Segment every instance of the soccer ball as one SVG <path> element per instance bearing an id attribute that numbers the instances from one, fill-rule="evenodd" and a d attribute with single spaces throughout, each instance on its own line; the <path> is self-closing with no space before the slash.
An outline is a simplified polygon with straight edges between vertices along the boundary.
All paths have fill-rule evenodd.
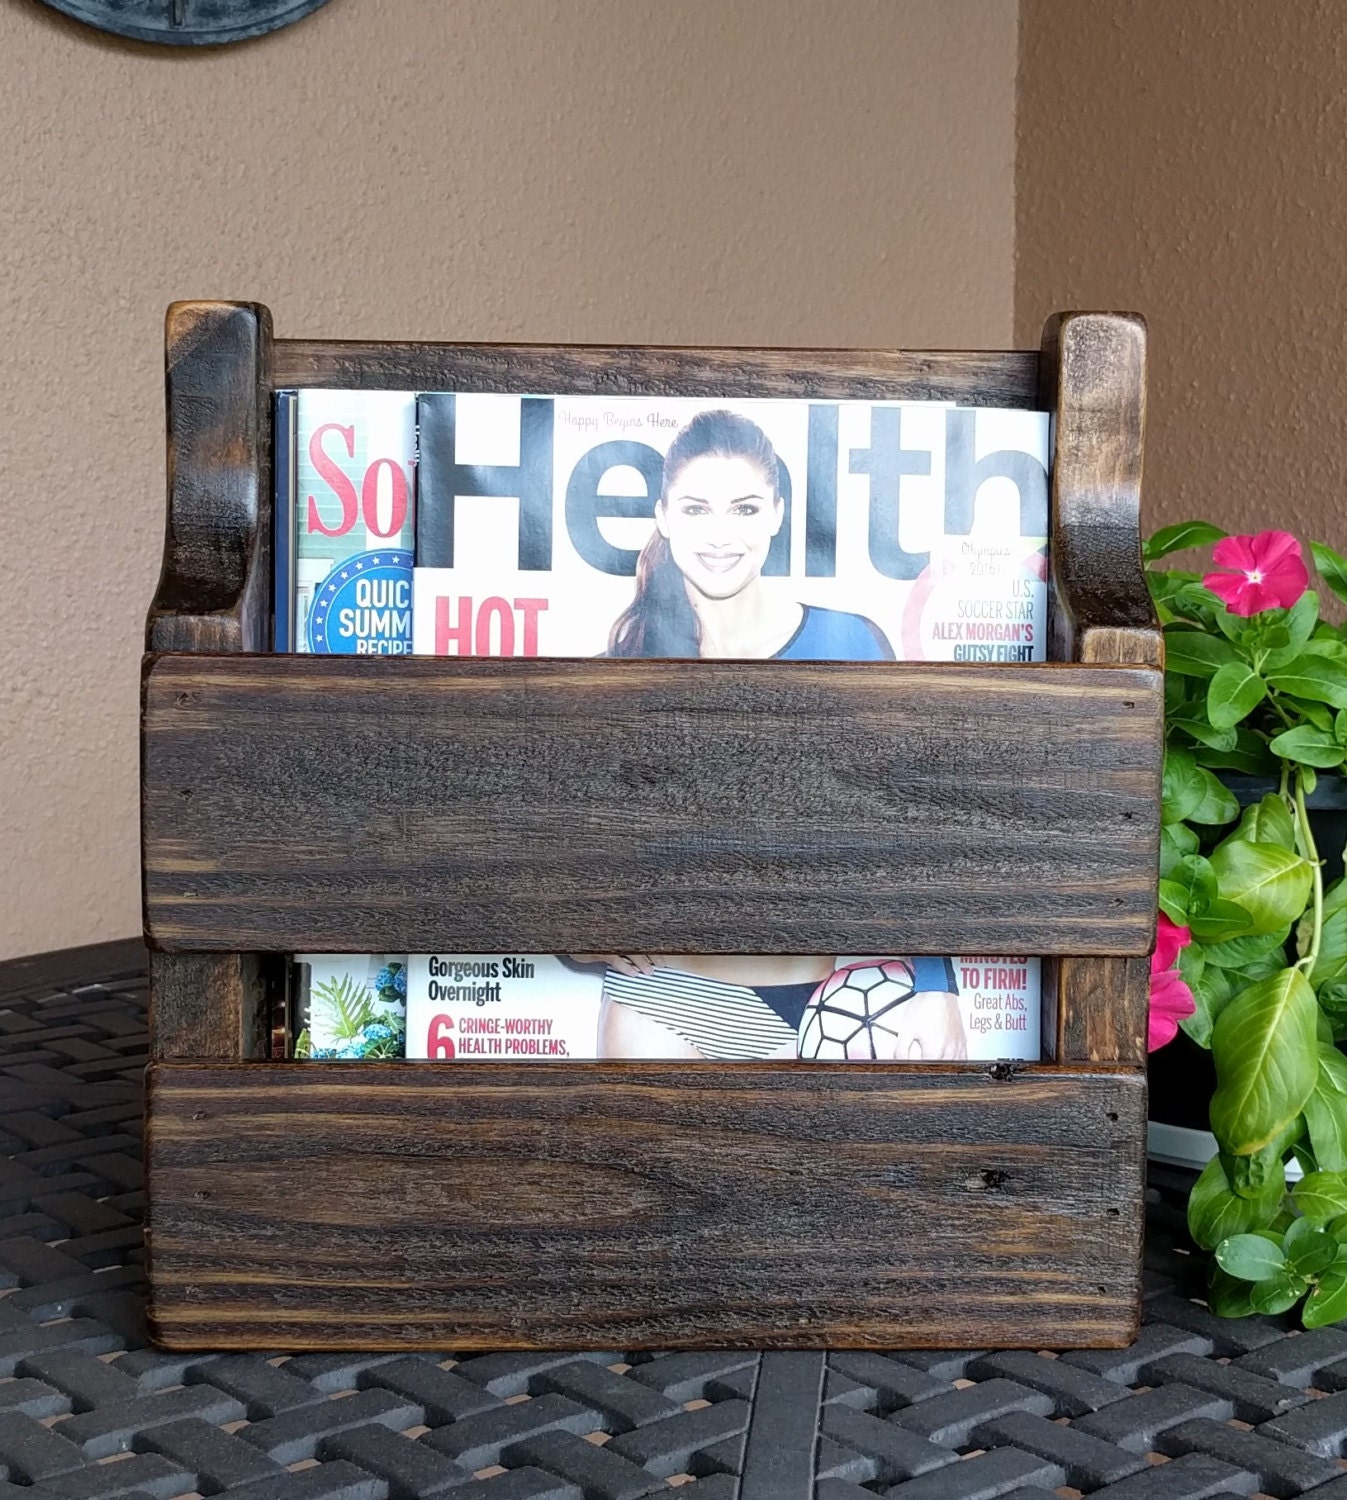
<path id="1" fill-rule="evenodd" d="M 863 1060 L 892 1059 L 896 1051 L 898 1008 L 914 994 L 914 977 L 911 964 L 902 958 L 891 958 L 839 968 L 820 985 L 807 1004 L 799 1028 L 798 1056 L 810 1060 Z"/>

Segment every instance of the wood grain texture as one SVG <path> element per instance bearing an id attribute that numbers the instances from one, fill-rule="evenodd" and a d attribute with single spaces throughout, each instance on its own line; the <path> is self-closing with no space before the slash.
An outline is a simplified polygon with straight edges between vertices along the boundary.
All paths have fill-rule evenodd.
<path id="1" fill-rule="evenodd" d="M 148 650 L 227 651 L 267 649 L 270 643 L 271 467 L 271 319 L 265 307 L 238 303 L 178 302 L 169 307 L 166 324 L 168 518 L 162 572 L 147 623 Z"/>
<path id="2" fill-rule="evenodd" d="M 1043 334 L 1040 402 L 1055 415 L 1051 485 L 1053 600 L 1053 656 L 1062 660 L 1121 661 L 1160 666 L 1163 660 L 1159 626 L 1145 581 L 1140 554 L 1139 517 L 1146 407 L 1146 332 L 1143 320 L 1130 314 L 1066 313 L 1050 319 Z"/>
<path id="3" fill-rule="evenodd" d="M 976 405 L 1034 408 L 1038 401 L 1038 360 L 1032 352 L 997 352 L 771 349 L 342 342 L 281 340 L 275 344 L 275 388 L 329 388 L 621 395 L 668 395 L 730 399 L 760 397 L 944 400 Z"/>
<path id="4" fill-rule="evenodd" d="M 1144 1065 L 1146 1059 L 1150 972 L 1148 957 L 1072 957 L 1059 960 L 1056 995 L 1058 1026 L 1056 1058 L 1066 1063 Z"/>
<path id="5" fill-rule="evenodd" d="M 1163 640 L 1141 566 L 1139 524 L 1146 407 L 1146 330 L 1142 318 L 1124 314 L 1066 313 L 1048 320 L 1042 343 L 1041 400 L 1054 414 L 1054 448 L 1051 484 L 1053 596 L 1052 655 L 1088 664 L 1163 665 Z M 1149 970 L 1144 960 L 1064 956 L 1058 974 L 1057 1056 L 1064 1061 L 1142 1064 L 1145 1060 Z M 1149 870 L 1152 882 L 1158 878 L 1158 832 Z"/>
<path id="6" fill-rule="evenodd" d="M 168 1348 L 532 1348 L 1122 1346 L 1134 1336 L 1138 1311 L 1145 1081 L 1140 1071 L 1096 1072 L 944 1066 L 338 1063 L 151 1067 L 146 1132 L 152 1194 L 146 1230 L 153 1338 Z"/>
<path id="7" fill-rule="evenodd" d="M 146 930 L 157 947 L 311 951 L 1145 953 L 1152 941 L 1161 741 L 1161 677 L 1151 669 L 923 664 L 166 656 L 148 661 L 143 737 Z"/>
<path id="8" fill-rule="evenodd" d="M 210 953 L 170 954 L 150 952 L 151 1005 L 150 1022 L 150 1056 L 156 1060 L 172 1059 L 233 1061 L 265 1058 L 268 1054 L 269 981 L 273 965 L 256 953 Z"/>

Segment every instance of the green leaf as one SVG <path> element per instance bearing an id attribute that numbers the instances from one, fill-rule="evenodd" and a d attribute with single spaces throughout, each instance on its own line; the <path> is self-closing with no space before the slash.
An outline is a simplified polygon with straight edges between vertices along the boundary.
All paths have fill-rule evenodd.
<path id="1" fill-rule="evenodd" d="M 1329 1020 L 1333 1028 L 1335 1039 L 1342 1039 L 1347 1029 L 1347 977 L 1334 979 L 1322 985 L 1317 993 L 1320 1008 Z"/>
<path id="2" fill-rule="evenodd" d="M 1281 1313 L 1290 1309 L 1306 1291 L 1308 1283 L 1305 1278 L 1291 1272 L 1287 1272 L 1256 1283 L 1251 1289 L 1250 1300 L 1255 1311 L 1268 1315 Z"/>
<path id="3" fill-rule="evenodd" d="M 1321 1045 L 1318 1051 L 1318 1072 L 1314 1088 L 1303 1107 L 1308 1133 L 1318 1166 L 1326 1171 L 1347 1174 L 1347 1061 L 1334 1047 Z"/>
<path id="4" fill-rule="evenodd" d="M 1199 764 L 1205 767 L 1231 770 L 1251 775 L 1273 774 L 1278 764 L 1268 750 L 1265 737 L 1255 731 L 1241 728 L 1236 731 L 1236 746 L 1230 752 L 1204 747 L 1196 753 Z"/>
<path id="5" fill-rule="evenodd" d="M 1211 1042 L 1219 1082 L 1210 1106 L 1211 1128 L 1224 1149 L 1235 1155 L 1249 1155 L 1267 1145 L 1299 1115 L 1319 1076 L 1315 1027 L 1316 1007 L 1313 992 L 1300 970 L 1287 968 L 1234 996 L 1215 1021 Z"/>
<path id="6" fill-rule="evenodd" d="M 1199 980 L 1205 967 L 1205 958 L 1202 945 L 1197 942 L 1190 942 L 1180 949 L 1176 962 L 1176 966 L 1184 981 L 1190 985 Z"/>
<path id="7" fill-rule="evenodd" d="M 1222 1241 L 1260 1227 L 1272 1218 L 1281 1200 L 1281 1191 L 1268 1192 L 1261 1198 L 1243 1198 L 1234 1192 L 1219 1155 L 1209 1162 L 1191 1189 L 1188 1202 L 1188 1226 L 1194 1241 L 1204 1249 L 1212 1250 Z"/>
<path id="8" fill-rule="evenodd" d="M 1265 1199 L 1271 1192 L 1279 1196 L 1285 1189 L 1285 1154 L 1301 1133 L 1301 1120 L 1298 1116 L 1267 1145 L 1251 1154 L 1229 1157 L 1223 1164 L 1232 1189 L 1242 1199 Z"/>
<path id="9" fill-rule="evenodd" d="M 1209 825 L 1230 822 L 1239 815 L 1238 802 L 1213 773 L 1199 766 L 1192 750 L 1171 743 L 1166 746 L 1162 790 L 1162 822 L 1167 824 L 1187 820 Z"/>
<path id="10" fill-rule="evenodd" d="M 1257 1282 L 1277 1275 L 1286 1269 L 1285 1255 L 1280 1247 L 1264 1236 L 1252 1233 L 1242 1233 L 1223 1240 L 1215 1249 L 1216 1262 L 1228 1274 L 1246 1281 Z"/>
<path id="11" fill-rule="evenodd" d="M 1206 825 L 1221 825 L 1232 821 L 1240 814 L 1238 801 L 1213 773 L 1198 766 L 1195 773 L 1200 780 L 1203 794 L 1196 807 L 1187 815 L 1188 821 Z"/>
<path id="12" fill-rule="evenodd" d="M 1167 824 L 1183 821 L 1203 802 L 1206 790 L 1195 757 L 1190 750 L 1167 744 L 1164 754 L 1162 785 L 1162 821 Z"/>
<path id="13" fill-rule="evenodd" d="M 1235 750 L 1238 744 L 1238 733 L 1233 727 L 1220 729 L 1213 728 L 1210 722 L 1193 707 L 1187 711 L 1169 712 L 1166 717 L 1169 728 L 1182 730 L 1203 747 L 1219 752 L 1229 753 Z"/>
<path id="14" fill-rule="evenodd" d="M 1178 860 L 1189 854 L 1195 853 L 1199 845 L 1198 835 L 1183 822 L 1162 825 L 1160 837 L 1160 873 L 1162 877 L 1166 876 Z"/>
<path id="15" fill-rule="evenodd" d="M 1303 1278 L 1316 1277 L 1331 1266 L 1339 1253 L 1336 1240 L 1321 1227 L 1306 1219 L 1299 1219 L 1287 1232 L 1284 1242 L 1289 1266 L 1295 1274 Z"/>
<path id="16" fill-rule="evenodd" d="M 1347 1213 L 1347 1178 L 1340 1172 L 1321 1170 L 1304 1176 L 1291 1192 L 1295 1206 L 1305 1218 L 1316 1224 L 1325 1224 L 1339 1216 Z"/>
<path id="17" fill-rule="evenodd" d="M 1209 1273 L 1208 1306 L 1214 1315 L 1224 1318 L 1238 1318 L 1247 1317 L 1254 1311 L 1250 1297 L 1252 1288 L 1249 1283 L 1230 1276 L 1212 1260 Z"/>
<path id="18" fill-rule="evenodd" d="M 1318 619 L 1318 597 L 1313 591 L 1307 590 L 1285 615 L 1284 627 L 1287 633 L 1286 645 L 1274 645 L 1269 638 L 1267 651 L 1262 663 L 1264 672 L 1279 670 L 1294 660 L 1310 639 Z"/>
<path id="19" fill-rule="evenodd" d="M 1218 943 L 1238 937 L 1251 931 L 1254 920 L 1247 910 L 1236 903 L 1219 898 L 1212 903 L 1206 912 L 1192 919 L 1189 925 L 1193 938 L 1204 943 Z"/>
<path id="20" fill-rule="evenodd" d="M 1217 627 L 1217 621 L 1228 612 L 1224 601 L 1196 580 L 1182 583 L 1172 597 L 1172 607 L 1176 612 L 1193 620 L 1209 631 Z"/>
<path id="21" fill-rule="evenodd" d="M 1180 675 L 1210 678 L 1223 666 L 1238 662 L 1239 658 L 1233 646 L 1223 638 L 1188 629 L 1177 629 L 1166 632 L 1164 637 L 1166 670 Z"/>
<path id="22" fill-rule="evenodd" d="M 1310 547 L 1316 569 L 1326 585 L 1340 599 L 1347 600 L 1347 559 L 1330 547 L 1316 542 L 1311 542 Z"/>
<path id="23" fill-rule="evenodd" d="M 1283 799 L 1275 794 L 1270 793 L 1263 796 L 1259 803 L 1246 808 L 1236 831 L 1236 836 L 1248 842 L 1273 844 L 1295 851 L 1295 827 L 1289 810 Z"/>
<path id="24" fill-rule="evenodd" d="M 1180 1021 L 1180 1027 L 1198 1045 L 1210 1049 L 1214 1022 L 1239 987 L 1230 971 L 1204 966 L 1203 971 L 1195 981 L 1189 981 L 1195 1005 L 1194 1013 Z"/>
<path id="25" fill-rule="evenodd" d="M 1270 741 L 1270 748 L 1276 754 L 1286 759 L 1321 768 L 1333 768 L 1342 764 L 1347 755 L 1347 751 L 1330 730 L 1302 724 L 1279 734 Z"/>
<path id="26" fill-rule="evenodd" d="M 1268 675 L 1268 683 L 1279 692 L 1312 702 L 1326 703 L 1337 709 L 1347 708 L 1347 664 L 1325 655 L 1303 652 L 1300 656 L 1287 665 Z"/>
<path id="27" fill-rule="evenodd" d="M 1218 897 L 1217 877 L 1209 861 L 1198 854 L 1183 856 L 1174 866 L 1169 876 L 1160 882 L 1160 905 L 1173 922 L 1181 926 L 1188 924 L 1190 918 L 1203 915 Z"/>
<path id="28" fill-rule="evenodd" d="M 1302 655 L 1307 658 L 1323 658 L 1340 665 L 1347 663 L 1347 643 L 1325 623 L 1320 625 L 1314 636 L 1303 648 Z"/>
<path id="29" fill-rule="evenodd" d="M 1330 885 L 1325 893 L 1318 954 L 1309 978 L 1320 994 L 1320 1003 L 1330 1010 L 1334 1004 L 1332 995 L 1325 999 L 1324 988 L 1347 975 L 1347 886 L 1340 880 Z M 1313 914 L 1308 912 L 1297 930 L 1297 944 L 1302 955 L 1308 953 L 1313 937 Z"/>
<path id="30" fill-rule="evenodd" d="M 1347 1274 L 1335 1271 L 1324 1274 L 1307 1299 L 1302 1312 L 1303 1323 L 1306 1329 L 1312 1329 L 1342 1320 L 1347 1314 Z"/>
<path id="31" fill-rule="evenodd" d="M 1222 897 L 1244 908 L 1251 918 L 1249 932 L 1255 936 L 1287 927 L 1303 914 L 1313 883 L 1313 866 L 1306 860 L 1277 844 L 1254 843 L 1235 837 L 1226 840 L 1213 851 L 1210 862 L 1218 881 Z"/>
<path id="32" fill-rule="evenodd" d="M 1242 970 L 1271 956 L 1278 960 L 1274 967 L 1281 968 L 1281 953 L 1288 935 L 1288 929 L 1281 929 L 1271 933 L 1234 939 L 1204 946 L 1202 950 L 1206 963 L 1233 970 Z M 1251 977 L 1260 978 L 1267 975 L 1259 974 Z"/>
<path id="33" fill-rule="evenodd" d="M 1207 707 L 1210 724 L 1217 729 L 1232 728 L 1258 705 L 1266 695 L 1266 687 L 1261 677 L 1244 661 L 1238 660 L 1223 665 L 1210 680 L 1208 687 Z"/>
<path id="34" fill-rule="evenodd" d="M 1227 608 L 1216 614 L 1214 623 L 1222 635 L 1247 655 L 1250 643 L 1261 639 L 1261 635 L 1256 624 L 1252 619 L 1231 614 Z"/>
<path id="35" fill-rule="evenodd" d="M 1144 542 L 1143 557 L 1148 563 L 1176 551 L 1209 546 L 1226 537 L 1228 533 L 1206 521 L 1194 520 L 1180 523 L 1159 529 Z"/>

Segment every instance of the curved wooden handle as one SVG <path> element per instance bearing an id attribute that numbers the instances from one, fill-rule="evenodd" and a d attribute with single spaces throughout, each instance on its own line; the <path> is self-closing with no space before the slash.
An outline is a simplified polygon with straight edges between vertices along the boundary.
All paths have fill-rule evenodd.
<path id="1" fill-rule="evenodd" d="M 168 518 L 162 572 L 147 623 L 147 649 L 154 651 L 227 652 L 269 650 L 271 515 L 271 381 L 272 331 L 270 311 L 256 303 L 176 302 L 167 310 L 166 335 Z"/>

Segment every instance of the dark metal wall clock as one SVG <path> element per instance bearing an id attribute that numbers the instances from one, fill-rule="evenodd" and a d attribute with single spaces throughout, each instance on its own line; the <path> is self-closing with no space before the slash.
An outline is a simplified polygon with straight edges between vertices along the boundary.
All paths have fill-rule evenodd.
<path id="1" fill-rule="evenodd" d="M 44 0 L 50 7 L 100 30 L 133 39 L 175 46 L 216 45 L 245 40 L 289 25 L 319 8 L 328 0 Z"/>

